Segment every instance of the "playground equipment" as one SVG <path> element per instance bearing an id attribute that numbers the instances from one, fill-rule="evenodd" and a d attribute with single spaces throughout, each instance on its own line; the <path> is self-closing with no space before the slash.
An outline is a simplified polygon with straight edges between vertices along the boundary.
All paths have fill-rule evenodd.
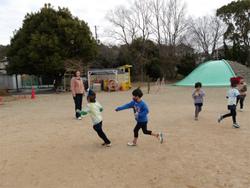
<path id="1" fill-rule="evenodd" d="M 130 70 L 132 66 L 130 65 L 126 65 L 113 69 L 92 69 L 88 71 L 88 82 L 89 88 L 93 89 L 95 91 L 105 90 L 106 91 L 128 90 L 131 88 L 131 78 L 130 74 L 131 70 Z"/>
<path id="2" fill-rule="evenodd" d="M 217 60 L 215 61 L 209 61 L 201 64 L 186 77 L 182 80 L 174 84 L 174 85 L 179 86 L 193 86 L 197 82 L 201 82 L 203 86 L 229 86 L 230 84 L 230 78 L 236 76 L 234 72 L 231 67 L 226 60 Z"/>

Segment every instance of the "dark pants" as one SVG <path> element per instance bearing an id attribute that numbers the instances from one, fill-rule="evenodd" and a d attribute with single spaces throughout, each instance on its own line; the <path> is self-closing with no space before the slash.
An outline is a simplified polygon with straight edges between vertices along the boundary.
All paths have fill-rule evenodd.
<path id="1" fill-rule="evenodd" d="M 243 109 L 244 102 L 246 95 L 239 95 L 237 98 L 237 105 L 239 101 L 240 103 L 240 109 Z"/>
<path id="2" fill-rule="evenodd" d="M 201 103 L 196 103 L 195 106 L 195 117 L 198 117 L 199 112 L 201 112 L 203 104 Z"/>
<path id="3" fill-rule="evenodd" d="M 102 129 L 102 122 L 99 123 L 93 126 L 94 130 L 96 131 L 98 135 L 106 144 L 110 144 L 111 142 L 110 141 L 106 136 Z"/>
<path id="4" fill-rule="evenodd" d="M 227 117 L 231 117 L 232 116 L 233 123 L 236 123 L 236 114 L 237 116 L 236 111 L 236 105 L 232 105 L 228 106 L 228 108 L 230 111 L 231 112 L 222 116 L 223 119 Z"/>
<path id="5" fill-rule="evenodd" d="M 81 111 L 82 109 L 82 102 L 83 94 L 77 94 L 75 95 L 77 96 L 73 97 L 75 105 L 75 114 L 76 118 L 80 117 L 81 115 L 81 113 L 79 112 L 77 112 L 77 110 Z"/>
<path id="6" fill-rule="evenodd" d="M 143 132 L 145 134 L 151 135 L 152 131 L 148 130 L 147 129 L 147 122 L 137 122 L 137 123 L 134 129 L 134 137 L 137 138 L 138 138 L 138 133 L 141 128 Z"/>

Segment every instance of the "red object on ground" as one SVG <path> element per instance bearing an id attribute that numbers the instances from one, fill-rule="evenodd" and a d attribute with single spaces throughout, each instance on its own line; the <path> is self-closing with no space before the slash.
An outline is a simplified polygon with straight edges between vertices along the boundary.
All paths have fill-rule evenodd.
<path id="1" fill-rule="evenodd" d="M 31 99 L 35 99 L 35 91 L 33 87 L 32 86 Z"/>

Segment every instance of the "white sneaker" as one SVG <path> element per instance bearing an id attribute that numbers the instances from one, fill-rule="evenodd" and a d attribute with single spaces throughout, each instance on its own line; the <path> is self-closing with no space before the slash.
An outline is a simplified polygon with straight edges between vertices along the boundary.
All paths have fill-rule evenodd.
<path id="1" fill-rule="evenodd" d="M 82 120 L 82 118 L 80 117 L 76 118 L 79 120 Z"/>
<path id="2" fill-rule="evenodd" d="M 130 146 L 136 146 L 136 144 L 132 142 L 128 142 L 127 145 Z"/>
<path id="3" fill-rule="evenodd" d="M 234 123 L 233 126 L 233 128 L 241 128 L 239 127 L 241 126 L 236 123 Z"/>
<path id="4" fill-rule="evenodd" d="M 111 147 L 112 145 L 110 142 L 109 144 L 105 144 L 106 147 Z"/>
<path id="5" fill-rule="evenodd" d="M 159 138 L 161 145 L 163 142 L 164 138 L 163 137 L 163 133 L 161 131 L 159 134 Z"/>
<path id="6" fill-rule="evenodd" d="M 242 107 L 241 109 L 239 109 L 240 112 L 244 112 L 243 111 Z"/>

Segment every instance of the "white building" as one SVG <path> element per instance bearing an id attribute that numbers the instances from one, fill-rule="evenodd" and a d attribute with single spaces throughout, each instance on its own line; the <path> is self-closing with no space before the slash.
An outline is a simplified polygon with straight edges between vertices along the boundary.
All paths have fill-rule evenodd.
<path id="1" fill-rule="evenodd" d="M 6 68 L 8 64 L 7 58 L 5 57 L 4 59 L 0 60 L 0 89 L 16 89 L 21 87 L 21 75 L 8 75 L 6 69 Z"/>

